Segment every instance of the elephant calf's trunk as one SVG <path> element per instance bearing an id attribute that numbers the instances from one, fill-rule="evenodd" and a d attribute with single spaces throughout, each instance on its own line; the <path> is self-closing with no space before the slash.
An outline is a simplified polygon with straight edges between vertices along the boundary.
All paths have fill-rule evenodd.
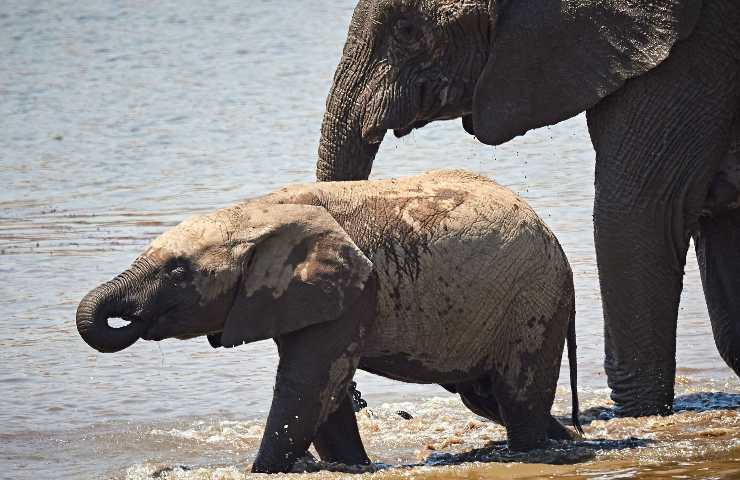
<path id="1" fill-rule="evenodd" d="M 122 314 L 121 309 L 116 307 L 119 296 L 115 294 L 121 287 L 114 281 L 106 283 L 89 292 L 80 303 L 77 310 L 76 319 L 77 328 L 81 336 L 86 343 L 97 350 L 104 353 L 121 351 L 137 341 L 147 328 L 143 322 L 133 322 L 125 326 L 118 328 L 111 327 L 108 323 L 108 318 L 114 318 Z"/>

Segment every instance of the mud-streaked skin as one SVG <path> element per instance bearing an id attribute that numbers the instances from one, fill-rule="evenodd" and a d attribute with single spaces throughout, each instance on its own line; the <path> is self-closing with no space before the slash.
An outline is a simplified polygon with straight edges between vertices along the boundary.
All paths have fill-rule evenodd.
<path id="1" fill-rule="evenodd" d="M 179 289 L 191 292 L 190 306 L 182 312 L 170 304 L 165 315 L 150 314 L 153 330 L 143 338 L 189 337 L 215 333 L 224 347 L 275 337 L 281 357 L 272 408 L 260 451 L 253 467 L 255 471 L 286 471 L 314 440 L 318 450 L 334 458 L 368 461 L 358 436 L 348 441 L 347 454 L 332 447 L 332 425 L 355 421 L 332 414 L 348 397 L 346 388 L 357 368 L 407 382 L 438 383 L 459 394 L 477 411 L 506 425 L 512 448 L 533 448 L 548 440 L 569 435 L 550 415 L 565 338 L 575 311 L 571 268 L 556 238 L 527 204 L 510 191 L 485 178 L 464 171 L 439 171 L 397 180 L 321 183 L 289 186 L 268 195 L 186 221 L 154 240 L 142 257 L 156 268 L 182 267 L 188 271 Z M 162 301 L 168 287 L 161 282 L 140 299 L 142 303 Z M 157 312 L 157 305 L 146 305 L 145 311 Z M 202 318 L 190 318 L 195 310 Z M 187 331 L 176 330 L 187 323 Z"/>
<path id="2" fill-rule="evenodd" d="M 556 314 L 561 298 L 566 297 L 571 271 L 557 240 L 532 210 L 510 191 L 480 177 L 458 171 L 405 180 L 330 183 L 288 187 L 265 198 L 269 202 L 306 202 L 325 206 L 371 260 L 379 280 L 378 320 L 369 325 L 362 356 L 369 359 L 402 353 L 431 373 L 427 379 L 421 369 L 412 379 L 403 377 L 404 370 L 382 372 L 398 379 L 433 383 L 460 380 L 460 372 L 472 372 L 477 367 L 487 371 L 498 363 L 508 365 L 513 376 L 522 372 L 518 353 L 539 351 L 544 340 L 545 323 Z M 439 351 L 441 337 L 453 348 Z M 519 328 L 524 321 L 529 321 L 529 328 Z"/>

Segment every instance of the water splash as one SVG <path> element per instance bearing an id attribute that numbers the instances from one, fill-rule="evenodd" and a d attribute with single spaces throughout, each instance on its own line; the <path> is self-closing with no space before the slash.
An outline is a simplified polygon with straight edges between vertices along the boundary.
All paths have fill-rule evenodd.
<path id="1" fill-rule="evenodd" d="M 306 458 L 298 461 L 289 477 L 312 479 L 334 479 L 350 473 L 366 478 L 378 479 L 407 477 L 421 479 L 450 478 L 537 478 L 550 475 L 566 478 L 612 479 L 644 476 L 667 477 L 673 475 L 702 476 L 702 471 L 710 466 L 720 479 L 740 472 L 740 392 L 698 392 L 693 384 L 682 389 L 676 403 L 677 413 L 667 417 L 615 418 L 610 414 L 612 406 L 603 390 L 583 392 L 588 411 L 584 417 L 585 440 L 572 442 L 552 442 L 550 448 L 528 452 L 511 452 L 506 446 L 504 428 L 470 413 L 456 397 L 433 398 L 417 402 L 384 403 L 358 413 L 358 424 L 367 450 L 375 463 L 367 466 L 349 466 Z M 156 478 L 189 480 L 202 478 L 251 479 L 249 459 L 253 459 L 262 431 L 261 420 L 248 421 L 196 422 L 183 429 L 153 430 L 149 434 L 193 443 L 192 448 L 230 448 L 235 460 L 242 459 L 245 463 L 204 465 L 145 463 L 129 467 L 122 478 L 133 480 Z M 559 397 L 554 410 L 555 415 L 567 416 L 566 399 Z M 397 414 L 398 409 L 411 412 L 413 419 L 401 421 Z"/>

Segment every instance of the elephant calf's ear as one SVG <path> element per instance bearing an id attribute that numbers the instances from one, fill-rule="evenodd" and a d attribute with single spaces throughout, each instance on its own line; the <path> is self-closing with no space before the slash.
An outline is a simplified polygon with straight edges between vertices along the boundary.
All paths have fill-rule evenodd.
<path id="1" fill-rule="evenodd" d="M 698 18 L 702 0 L 629 1 L 625 0 L 492 0 L 490 9 L 494 22 L 488 60 L 477 83 L 473 104 L 474 135 L 485 144 L 498 145 L 531 129 L 553 124 L 582 112 L 622 86 L 626 80 L 649 71 L 665 60 L 675 42 L 689 35 Z"/>
<path id="2" fill-rule="evenodd" d="M 245 273 L 242 284 L 226 321 L 220 343 L 226 347 L 279 336 L 316 324 L 335 320 L 358 300 L 373 269 L 371 262 L 323 207 L 300 205 L 279 205 L 269 210 L 279 225 L 273 235 L 255 247 L 254 259 Z"/>

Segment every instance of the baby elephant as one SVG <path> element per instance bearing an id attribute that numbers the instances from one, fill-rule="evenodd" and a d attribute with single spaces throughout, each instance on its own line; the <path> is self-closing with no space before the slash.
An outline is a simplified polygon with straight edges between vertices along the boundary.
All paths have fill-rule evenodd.
<path id="1" fill-rule="evenodd" d="M 101 352 L 119 352 L 140 338 L 151 340 L 208 335 L 211 345 L 229 347 L 272 337 L 277 344 L 280 357 L 271 409 L 253 472 L 285 472 L 313 443 L 322 460 L 352 464 L 370 463 L 359 436 L 348 387 L 357 368 L 405 382 L 436 383 L 459 395 L 470 410 L 506 426 L 510 448 L 520 450 L 543 447 L 549 439 L 571 439 L 571 433 L 550 415 L 566 335 L 568 340 L 574 423 L 578 431 L 575 352 L 574 293 L 571 270 L 558 241 L 532 209 L 512 192 L 483 177 L 461 171 L 438 171 L 399 180 L 318 183 L 290 186 L 263 197 L 187 220 L 159 237 L 125 272 L 90 292 L 77 307 L 77 326 L 84 341 Z M 115 329 L 107 321 L 115 316 L 131 323 Z"/>

